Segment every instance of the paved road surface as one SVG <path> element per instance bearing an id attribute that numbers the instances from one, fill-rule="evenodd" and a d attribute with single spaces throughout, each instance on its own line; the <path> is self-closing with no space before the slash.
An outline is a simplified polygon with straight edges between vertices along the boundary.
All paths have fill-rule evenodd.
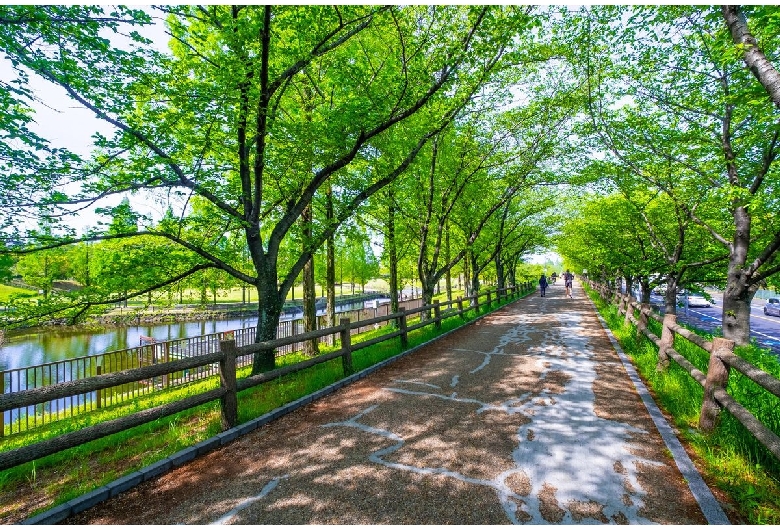
<path id="1" fill-rule="evenodd" d="M 563 285 L 550 287 L 547 297 L 532 296 L 517 302 L 402 359 L 345 388 L 273 422 L 209 454 L 66 520 L 75 524 L 380 524 L 629 523 L 698 524 L 727 521 L 698 476 L 683 478 L 586 296 L 576 284 L 574 299 L 563 298 Z"/>

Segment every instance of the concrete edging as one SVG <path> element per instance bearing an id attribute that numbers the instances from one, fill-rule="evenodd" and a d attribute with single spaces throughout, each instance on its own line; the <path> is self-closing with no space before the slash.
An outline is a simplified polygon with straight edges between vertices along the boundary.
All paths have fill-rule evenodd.
<path id="1" fill-rule="evenodd" d="M 165 473 L 217 448 L 226 445 L 239 437 L 249 433 L 266 424 L 299 408 L 326 396 L 347 385 L 364 378 L 382 368 L 482 319 L 497 310 L 522 299 L 522 296 L 476 318 L 465 325 L 455 328 L 427 341 L 312 393 L 277 408 L 259 417 L 237 426 L 182 450 L 150 465 L 122 477 L 112 482 L 18 523 L 23 525 L 44 524 L 56 524 L 71 516 L 86 510 L 139 484 Z"/>

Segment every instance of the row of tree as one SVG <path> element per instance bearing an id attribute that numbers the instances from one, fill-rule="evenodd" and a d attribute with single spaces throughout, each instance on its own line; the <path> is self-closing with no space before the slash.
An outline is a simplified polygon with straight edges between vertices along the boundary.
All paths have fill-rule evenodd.
<path id="1" fill-rule="evenodd" d="M 674 311 L 676 288 L 696 281 L 724 285 L 723 334 L 741 344 L 748 342 L 750 300 L 780 270 L 777 157 L 780 141 L 777 9 L 773 6 L 686 6 L 551 8 L 516 6 L 174 6 L 145 11 L 84 6 L 1 6 L 0 44 L 16 77 L 0 82 L 0 95 L 8 111 L 1 115 L 0 227 L 8 250 L 20 255 L 109 243 L 130 249 L 99 289 L 86 289 L 67 301 L 52 301 L 45 311 L 76 318 L 112 300 L 162 290 L 210 270 L 257 290 L 259 341 L 273 338 L 286 296 L 302 277 L 308 326 L 313 326 L 315 282 L 323 274 L 331 309 L 334 305 L 338 239 L 355 240 L 356 227 L 367 227 L 383 248 L 394 306 L 402 264 L 411 262 L 427 301 L 441 280 L 449 283 L 456 266 L 467 279 L 467 292 L 477 291 L 488 267 L 500 286 L 512 280 L 521 258 L 545 245 L 547 234 L 561 226 L 558 248 L 571 266 L 644 283 L 667 282 L 667 310 Z M 36 97 L 26 81 L 34 75 L 47 80 L 114 130 L 112 136 L 95 135 L 95 150 L 87 159 L 54 145 L 30 131 Z M 68 215 L 96 209 L 114 220 L 106 228 L 78 236 L 66 223 Z M 165 52 L 133 29 L 153 23 L 150 14 L 164 16 L 169 42 Z M 136 215 L 128 202 L 106 207 L 106 198 L 132 196 L 162 206 L 159 218 Z M 273 351 L 256 355 L 254 372 L 274 367 Z M 116 46 L 117 34 L 131 45 Z"/>
<path id="2" fill-rule="evenodd" d="M 85 6 L 0 6 L 0 44 L 17 77 L 0 85 L 0 95 L 13 111 L 3 115 L 2 170 L 2 232 L 10 250 L 20 256 L 113 245 L 119 249 L 105 278 L 65 300 L 52 300 L 42 312 L 77 318 L 106 303 L 167 288 L 210 270 L 256 289 L 258 301 L 257 341 L 274 338 L 285 298 L 301 276 L 304 284 L 306 320 L 313 326 L 315 270 L 324 268 L 330 308 L 334 308 L 337 237 L 352 239 L 356 225 L 369 225 L 382 243 L 395 307 L 401 263 L 411 260 L 427 301 L 442 277 L 449 283 L 454 266 L 462 267 L 471 293 L 479 289 L 480 275 L 491 266 L 500 284 L 512 281 L 520 258 L 542 246 L 557 216 L 550 185 L 565 181 L 572 121 L 585 93 L 566 65 L 567 50 L 556 46 L 553 11 L 519 6 L 174 6 L 151 11 L 165 16 L 170 51 L 164 52 L 132 28 L 151 24 L 150 12 Z M 87 159 L 52 145 L 29 130 L 34 99 L 25 82 L 31 74 L 43 77 L 116 131 L 112 136 L 95 135 L 96 151 Z M 107 228 L 78 236 L 67 224 L 68 215 L 97 208 L 115 221 Z M 136 216 L 127 202 L 107 208 L 102 201 L 131 194 L 165 206 L 159 219 Z M 273 351 L 257 353 L 253 373 L 274 368 Z M 112 40 L 119 33 L 132 44 L 118 47 Z M 28 230 L 25 220 L 46 226 L 46 230 Z M 314 266 L 319 252 L 324 266 Z"/>
<path id="3" fill-rule="evenodd" d="M 572 264 L 606 279 L 621 274 L 630 282 L 639 281 L 647 294 L 655 283 L 667 283 L 666 312 L 674 313 L 677 288 L 694 284 L 723 287 L 723 334 L 740 345 L 748 344 L 750 331 L 750 302 L 758 289 L 772 283 L 780 267 L 780 183 L 777 159 L 780 147 L 780 76 L 777 71 L 780 36 L 777 6 L 657 7 L 595 7 L 581 13 L 576 40 L 581 44 L 581 78 L 587 83 L 589 111 L 581 130 L 595 155 L 585 172 L 599 181 L 578 203 L 578 212 L 563 227 L 557 248 Z"/>
<path id="4" fill-rule="evenodd" d="M 127 301 L 128 296 L 168 278 L 165 270 L 151 265 L 158 260 L 187 260 L 187 255 L 178 246 L 157 238 L 139 237 L 132 240 L 120 239 L 97 241 L 84 241 L 70 245 L 22 255 L 15 259 L 9 254 L 3 264 L 2 282 L 18 278 L 23 284 L 37 289 L 46 301 L 51 296 L 55 285 L 62 280 L 73 280 L 72 286 L 80 291 L 69 296 L 84 297 L 89 290 L 95 297 L 99 292 L 109 305 L 109 299 L 116 297 L 113 301 Z M 354 226 L 348 233 L 336 239 L 336 278 L 343 291 L 343 284 L 351 285 L 352 295 L 357 284 L 363 291 L 368 280 L 379 276 L 379 262 L 371 248 L 370 234 Z M 253 301 L 253 294 L 246 292 L 246 285 L 217 269 L 207 269 L 157 290 L 150 290 L 144 294 L 148 304 L 169 305 L 175 302 L 182 303 L 185 292 L 198 291 L 200 305 L 214 302 L 221 293 L 236 288 L 244 288 L 243 301 Z M 137 224 L 140 216 L 133 212 L 126 197 L 115 211 L 131 214 L 127 216 L 116 215 L 104 232 L 109 235 L 138 230 Z M 18 324 L 29 323 L 20 313 L 26 312 L 29 319 L 37 320 L 44 316 L 38 304 L 33 308 L 11 303 L 15 313 L 13 318 Z M 315 258 L 320 265 L 314 269 L 321 272 L 316 278 L 318 285 L 325 285 L 323 258 L 319 253 Z M 59 293 L 60 299 L 52 301 L 52 307 L 59 307 L 69 294 Z M 21 302 L 30 296 L 20 296 L 17 302 Z"/>

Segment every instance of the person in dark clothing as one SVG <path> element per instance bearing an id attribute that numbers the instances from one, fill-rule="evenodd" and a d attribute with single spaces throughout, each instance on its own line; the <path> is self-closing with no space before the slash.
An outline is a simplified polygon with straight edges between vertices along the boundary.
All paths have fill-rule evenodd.
<path id="1" fill-rule="evenodd" d="M 543 297 L 545 297 L 545 291 L 548 285 L 548 282 L 546 277 L 545 274 L 542 274 L 539 280 L 539 284 L 542 298 Z"/>
<path id="2" fill-rule="evenodd" d="M 563 276 L 565 283 L 566 295 L 570 298 L 572 298 L 573 285 L 573 281 L 574 275 L 567 269 Z"/>

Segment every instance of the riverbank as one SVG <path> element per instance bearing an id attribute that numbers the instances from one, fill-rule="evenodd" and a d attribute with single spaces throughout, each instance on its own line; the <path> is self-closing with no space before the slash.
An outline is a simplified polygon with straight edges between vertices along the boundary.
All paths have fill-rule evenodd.
<path id="1" fill-rule="evenodd" d="M 118 326 L 195 321 L 206 320 L 218 320 L 256 315 L 258 310 L 257 304 L 218 304 L 212 309 L 196 306 L 179 306 L 155 309 L 142 308 L 137 310 L 125 308 L 116 309 L 102 315 L 97 315 L 90 318 L 87 324 L 110 325 Z"/>

